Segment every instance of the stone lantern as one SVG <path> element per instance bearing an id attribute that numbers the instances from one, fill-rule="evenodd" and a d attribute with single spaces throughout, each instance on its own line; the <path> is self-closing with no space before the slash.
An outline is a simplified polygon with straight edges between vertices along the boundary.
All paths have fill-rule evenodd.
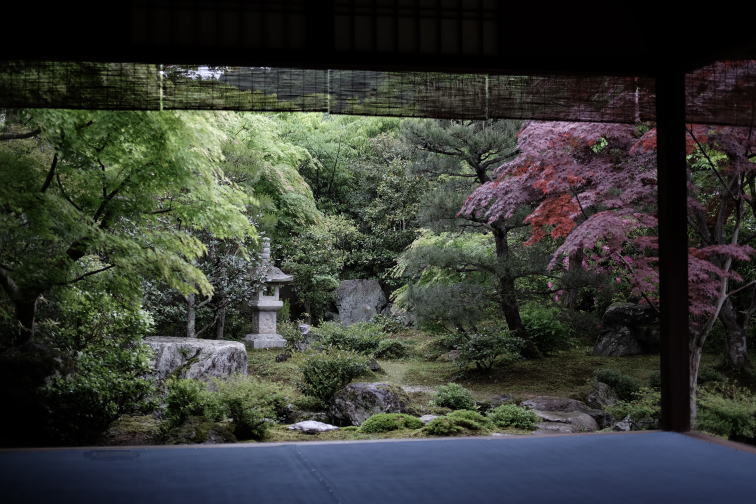
<path id="1" fill-rule="evenodd" d="M 279 348 L 285 346 L 286 341 L 281 335 L 277 334 L 277 312 L 283 307 L 283 303 L 279 298 L 280 286 L 293 280 L 292 276 L 284 273 L 272 264 L 270 250 L 270 238 L 263 238 L 262 262 L 258 270 L 262 273 L 264 284 L 261 288 L 253 293 L 253 297 L 250 304 L 252 309 L 252 333 L 244 336 L 245 344 L 255 349 L 264 348 Z"/>

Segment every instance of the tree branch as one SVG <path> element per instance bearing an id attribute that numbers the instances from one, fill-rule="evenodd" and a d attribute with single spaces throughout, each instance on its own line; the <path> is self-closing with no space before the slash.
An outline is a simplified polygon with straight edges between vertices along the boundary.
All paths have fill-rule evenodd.
<path id="1" fill-rule="evenodd" d="M 41 129 L 37 128 L 37 129 L 28 132 L 18 133 L 8 133 L 0 134 L 0 141 L 5 141 L 19 139 L 23 139 L 30 138 L 36 136 L 41 133 Z"/>
<path id="2" fill-rule="evenodd" d="M 89 276 L 106 271 L 115 267 L 116 265 L 112 264 L 105 267 L 85 273 L 74 279 L 64 282 L 56 283 L 53 285 L 69 285 L 80 281 Z"/>
<path id="3" fill-rule="evenodd" d="M 732 296 L 738 292 L 750 287 L 755 284 L 756 284 L 756 280 L 754 280 L 726 294 L 726 297 Z"/>
<path id="4" fill-rule="evenodd" d="M 64 188 L 60 179 L 59 172 L 55 171 L 55 176 L 58 186 L 64 199 L 72 205 L 78 211 L 83 213 L 83 211 L 67 194 Z"/>
<path id="5" fill-rule="evenodd" d="M 56 172 L 56 169 L 58 161 L 58 156 L 57 151 L 54 155 L 50 168 L 46 177 L 40 190 L 42 193 L 46 192 L 52 181 Z"/>
<path id="6" fill-rule="evenodd" d="M 702 145 L 696 137 L 690 127 L 686 127 L 687 131 L 698 147 L 700 152 L 702 153 L 711 169 L 717 178 L 730 195 L 733 200 L 737 201 L 738 199 L 730 190 L 729 186 L 726 184 L 718 170 L 716 169 L 716 165 L 705 150 Z"/>

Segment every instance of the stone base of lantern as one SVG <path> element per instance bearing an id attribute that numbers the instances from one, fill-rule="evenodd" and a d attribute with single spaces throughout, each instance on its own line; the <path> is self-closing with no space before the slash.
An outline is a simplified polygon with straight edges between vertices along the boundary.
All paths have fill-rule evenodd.
<path id="1" fill-rule="evenodd" d="M 255 349 L 276 348 L 283 348 L 286 344 L 286 340 L 281 335 L 275 334 L 247 334 L 244 338 L 244 342 L 247 347 Z"/>

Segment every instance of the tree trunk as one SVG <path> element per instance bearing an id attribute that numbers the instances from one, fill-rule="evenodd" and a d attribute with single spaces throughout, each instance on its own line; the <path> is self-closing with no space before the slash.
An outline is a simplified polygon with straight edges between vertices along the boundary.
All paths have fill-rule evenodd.
<path id="1" fill-rule="evenodd" d="M 15 300 L 14 302 L 15 314 L 18 325 L 18 329 L 16 334 L 15 345 L 22 345 L 30 341 L 33 337 L 35 333 L 35 319 L 38 296 L 31 300 L 27 299 Z"/>
<path id="2" fill-rule="evenodd" d="M 185 297 L 187 304 L 187 312 L 186 333 L 186 337 L 191 338 L 196 338 L 196 323 L 195 294 L 190 294 Z"/>
<path id="3" fill-rule="evenodd" d="M 523 356 L 527 358 L 535 358 L 540 357 L 541 353 L 530 339 L 520 316 L 515 287 L 515 280 L 509 265 L 510 258 L 507 237 L 507 232 L 505 228 L 493 227 L 497 260 L 497 268 L 496 275 L 498 279 L 500 305 L 509 330 L 526 342 L 523 351 Z"/>
<path id="4" fill-rule="evenodd" d="M 696 345 L 694 342 L 691 342 L 689 356 L 689 377 L 690 399 L 691 425 L 695 429 L 695 425 L 697 410 L 696 400 L 697 386 L 697 380 L 703 348 L 703 346 Z M 692 341 L 696 341 L 694 337 Z"/>
<path id="5" fill-rule="evenodd" d="M 224 338 L 225 323 L 226 311 L 226 306 L 219 308 L 217 316 L 216 329 L 216 339 L 220 340 Z"/>
<path id="6" fill-rule="evenodd" d="M 565 306 L 569 309 L 576 310 L 580 288 L 576 286 L 572 286 L 568 287 L 564 302 Z M 583 254 L 583 249 L 579 248 L 574 254 L 570 255 L 569 262 L 569 268 L 571 272 L 577 271 L 578 269 L 582 268 Z"/>
<path id="7" fill-rule="evenodd" d="M 735 370 L 741 371 L 748 367 L 749 363 L 747 348 L 747 332 L 738 319 L 736 308 L 729 298 L 724 301 L 718 317 L 726 329 L 726 347 L 725 356 L 727 365 Z"/>

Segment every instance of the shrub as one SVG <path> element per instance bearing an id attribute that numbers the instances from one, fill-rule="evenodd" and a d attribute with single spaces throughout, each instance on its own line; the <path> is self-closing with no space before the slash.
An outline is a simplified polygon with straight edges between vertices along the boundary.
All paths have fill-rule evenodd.
<path id="1" fill-rule="evenodd" d="M 738 387 L 731 383 L 719 383 L 700 388 L 697 398 L 697 428 L 710 433 L 727 437 L 734 440 L 753 442 L 756 438 L 756 397 L 746 389 Z"/>
<path id="2" fill-rule="evenodd" d="M 376 325 L 384 332 L 390 334 L 397 333 L 405 329 L 405 326 L 400 318 L 395 315 L 388 314 L 388 315 L 379 314 L 374 316 L 370 321 L 372 323 Z"/>
<path id="3" fill-rule="evenodd" d="M 207 407 L 210 401 L 210 397 L 203 383 L 192 379 L 178 379 L 175 378 L 167 380 L 166 385 L 168 393 L 166 399 L 166 418 L 171 426 L 177 426 L 183 423 L 191 416 L 205 416 Z"/>
<path id="4" fill-rule="evenodd" d="M 223 402 L 229 417 L 232 419 L 234 426 L 234 434 L 239 439 L 264 439 L 271 421 L 270 419 L 265 417 L 263 411 L 257 408 L 251 407 L 245 403 L 243 399 L 239 397 L 230 397 Z"/>
<path id="5" fill-rule="evenodd" d="M 154 409 L 155 386 L 153 381 L 147 378 L 151 370 L 149 362 L 151 351 L 141 340 L 152 329 L 152 317 L 142 309 L 139 297 L 110 291 L 120 286 L 106 273 L 87 278 L 74 285 L 56 289 L 40 309 L 37 339 L 54 349 L 55 356 L 43 376 L 50 376 L 42 386 L 36 385 L 22 392 L 24 402 L 34 402 L 33 408 L 26 408 L 19 415 L 40 407 L 44 414 L 18 420 L 27 426 L 36 425 L 33 443 L 47 436 L 45 443 L 66 444 L 93 443 L 115 419 L 124 414 L 147 412 Z M 11 378 L 17 381 L 21 375 L 24 384 L 31 385 L 26 376 L 28 369 Z"/>
<path id="6" fill-rule="evenodd" d="M 486 417 L 475 411 L 469 410 L 456 410 L 447 414 L 446 417 L 452 420 L 458 426 L 472 430 L 483 430 L 490 427 L 491 423 Z"/>
<path id="7" fill-rule="evenodd" d="M 262 382 L 255 378 L 243 376 L 234 376 L 225 381 L 216 379 L 209 386 L 197 380 L 185 379 L 172 379 L 168 381 L 168 390 L 166 414 L 170 428 L 180 426 L 191 418 L 204 419 L 211 423 L 221 421 L 228 418 L 233 422 L 234 433 L 237 439 L 260 439 L 264 438 L 271 423 L 285 415 L 288 404 L 288 400 L 278 386 Z"/>
<path id="8" fill-rule="evenodd" d="M 313 355 L 304 362 L 300 367 L 303 377 L 299 387 L 302 393 L 315 398 L 326 404 L 330 403 L 334 395 L 343 387 L 355 378 L 367 372 L 369 368 L 367 358 L 355 352 L 337 350 Z"/>
<path id="9" fill-rule="evenodd" d="M 648 384 L 651 389 L 658 390 L 661 388 L 661 378 L 660 371 L 656 370 L 650 375 L 648 380 Z"/>
<path id="10" fill-rule="evenodd" d="M 234 433 L 238 439 L 261 439 L 265 437 L 270 424 L 285 417 L 288 407 L 288 399 L 279 386 L 261 381 L 252 377 L 236 376 L 226 380 L 214 380 L 212 384 L 214 391 L 210 393 L 205 412 L 207 417 L 214 420 L 221 420 L 227 416 L 234 422 Z"/>
<path id="11" fill-rule="evenodd" d="M 360 428 L 360 431 L 366 433 L 374 433 L 387 432 L 402 429 L 417 429 L 422 427 L 423 423 L 417 418 L 410 415 L 398 413 L 380 413 L 372 416 L 365 421 Z"/>
<path id="12" fill-rule="evenodd" d="M 325 322 L 313 330 L 323 346 L 365 354 L 371 354 L 379 348 L 380 342 L 387 336 L 381 330 L 378 325 L 367 322 L 356 323 L 349 326 L 345 326 L 337 322 Z"/>
<path id="13" fill-rule="evenodd" d="M 725 382 L 726 378 L 723 374 L 713 367 L 706 366 L 700 368 L 697 378 L 697 383 L 701 385 L 714 382 Z"/>
<path id="14" fill-rule="evenodd" d="M 632 401 L 640 389 L 640 385 L 637 380 L 616 370 L 607 368 L 601 368 L 594 371 L 594 376 L 597 381 L 605 383 L 611 387 L 617 395 L 620 400 L 625 401 Z"/>
<path id="15" fill-rule="evenodd" d="M 491 410 L 487 413 L 488 418 L 498 427 L 505 428 L 513 428 L 527 430 L 531 430 L 535 429 L 538 422 L 538 417 L 533 411 L 513 404 L 505 404 L 497 407 Z"/>
<path id="16" fill-rule="evenodd" d="M 621 401 L 613 406 L 607 407 L 607 411 L 616 418 L 623 419 L 628 416 L 637 424 L 644 424 L 651 428 L 658 424 L 660 417 L 660 392 L 647 388 L 641 388 L 634 394 L 634 398 L 629 401 Z"/>
<path id="17" fill-rule="evenodd" d="M 57 443 L 76 444 L 93 442 L 112 422 L 125 413 L 147 412 L 155 407 L 154 399 L 155 387 L 153 382 L 145 377 L 149 372 L 149 348 L 138 343 L 123 342 L 113 339 L 93 342 L 73 357 L 69 374 L 53 376 L 41 390 L 42 398 L 48 406 L 51 434 Z"/>
<path id="18" fill-rule="evenodd" d="M 398 359 L 406 356 L 407 352 L 407 348 L 405 344 L 395 339 L 384 339 L 380 341 L 379 345 L 374 354 L 375 358 L 392 359 Z"/>
<path id="19" fill-rule="evenodd" d="M 286 340 L 286 348 L 297 351 L 304 347 L 305 342 L 309 336 L 302 333 L 298 326 L 304 322 L 299 321 L 294 322 L 278 322 L 278 333 Z"/>
<path id="20" fill-rule="evenodd" d="M 462 432 L 463 428 L 456 424 L 452 419 L 445 417 L 439 417 L 428 422 L 423 429 L 424 432 L 430 435 L 442 436 L 455 435 Z"/>
<path id="21" fill-rule="evenodd" d="M 529 303 L 522 306 L 520 312 L 523 324 L 527 331 L 528 336 L 542 354 L 547 355 L 559 350 L 571 348 L 572 344 L 572 329 L 560 319 L 560 311 L 557 307 L 533 303 Z"/>
<path id="22" fill-rule="evenodd" d="M 499 328 L 491 328 L 467 335 L 460 335 L 459 349 L 460 353 L 457 364 L 464 368 L 474 363 L 478 371 L 489 372 L 497 362 L 502 361 L 510 362 L 517 359 L 522 345 L 522 340 L 511 335 L 508 330 Z"/>
<path id="23" fill-rule="evenodd" d="M 439 386 L 435 397 L 433 401 L 436 406 L 447 407 L 453 410 L 471 410 L 475 408 L 475 402 L 470 391 L 458 384 L 454 383 L 449 383 L 446 385 Z"/>

